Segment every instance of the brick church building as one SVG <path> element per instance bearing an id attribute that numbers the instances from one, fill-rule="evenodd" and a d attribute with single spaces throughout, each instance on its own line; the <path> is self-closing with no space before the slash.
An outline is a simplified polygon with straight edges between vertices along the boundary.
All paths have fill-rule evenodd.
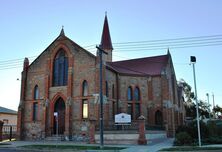
<path id="1" fill-rule="evenodd" d="M 73 140 L 83 136 L 87 137 L 89 134 L 89 126 L 91 118 L 96 120 L 96 126 L 99 126 L 99 103 L 98 99 L 99 87 L 99 56 L 91 53 L 67 37 L 62 29 L 60 35 L 31 63 L 25 57 L 22 74 L 21 85 L 21 97 L 18 112 L 18 122 L 17 127 L 18 139 L 23 140 L 37 140 L 52 136 L 57 133 Z M 171 56 L 169 51 L 164 55 L 113 62 L 112 59 L 112 53 L 113 49 L 108 24 L 107 16 L 105 16 L 104 24 L 100 46 L 107 54 L 103 54 L 103 77 L 104 111 L 104 125 L 105 129 L 116 129 L 114 122 L 114 115 L 120 113 L 127 113 L 131 115 L 132 123 L 129 129 L 137 128 L 137 119 L 140 115 L 144 115 L 147 129 L 154 127 L 164 128 L 169 136 L 173 136 L 178 125 L 183 124 L 184 118 L 184 112 L 182 91 L 177 82 Z"/>

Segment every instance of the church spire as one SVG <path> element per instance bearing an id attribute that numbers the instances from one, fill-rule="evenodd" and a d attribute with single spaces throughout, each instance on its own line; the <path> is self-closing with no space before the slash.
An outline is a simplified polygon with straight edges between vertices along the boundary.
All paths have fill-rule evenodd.
<path id="1" fill-rule="evenodd" d="M 110 35 L 108 21 L 107 17 L 107 13 L 106 12 L 105 17 L 103 29 L 101 41 L 100 46 L 100 48 L 106 51 L 111 51 L 113 50 L 112 43 Z"/>

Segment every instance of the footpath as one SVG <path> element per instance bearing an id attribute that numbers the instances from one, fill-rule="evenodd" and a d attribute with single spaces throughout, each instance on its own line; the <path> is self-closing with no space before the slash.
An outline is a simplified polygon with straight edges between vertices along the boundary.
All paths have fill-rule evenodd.
<path id="1" fill-rule="evenodd" d="M 139 145 L 106 145 L 104 146 L 117 147 L 128 147 L 125 149 L 119 151 L 121 152 L 156 152 L 161 149 L 163 148 L 167 148 L 172 147 L 173 143 L 173 139 L 171 138 L 166 138 L 162 139 L 159 139 L 151 141 L 148 141 L 148 144 L 143 146 Z M 19 147 L 27 145 L 87 145 L 92 146 L 92 144 L 78 143 L 75 143 L 71 141 L 33 141 L 13 141 L 9 142 L 3 142 L 8 145 L 1 145 L 0 148 L 7 148 L 5 147 L 12 149 L 20 149 Z M 87 150 L 85 151 L 95 152 L 99 150 L 97 150 Z M 100 146 L 97 144 L 93 144 L 95 146 Z M 106 150 L 103 151 L 106 152 Z M 100 152 L 102 152 L 101 150 Z"/>

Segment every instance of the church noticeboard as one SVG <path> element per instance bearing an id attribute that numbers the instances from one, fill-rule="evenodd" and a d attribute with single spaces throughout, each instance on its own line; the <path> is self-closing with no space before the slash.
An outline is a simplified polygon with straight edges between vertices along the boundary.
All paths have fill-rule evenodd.
<path id="1" fill-rule="evenodd" d="M 124 113 L 119 113 L 121 114 L 116 114 L 115 117 L 115 123 L 118 124 L 127 124 L 131 123 L 131 115 Z"/>

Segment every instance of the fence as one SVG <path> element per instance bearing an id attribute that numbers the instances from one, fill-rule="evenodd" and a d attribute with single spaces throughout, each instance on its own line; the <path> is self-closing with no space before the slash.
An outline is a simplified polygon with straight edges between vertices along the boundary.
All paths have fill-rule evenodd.
<path id="1" fill-rule="evenodd" d="M 112 121 L 104 122 L 104 131 L 108 131 L 123 130 L 133 130 L 137 131 L 139 126 L 138 124 L 139 124 L 137 120 L 132 121 L 130 124 L 129 124 L 121 126 L 122 125 L 116 125 L 114 121 Z M 165 127 L 161 125 L 145 125 L 147 131 L 148 130 L 165 130 Z M 99 129 L 99 123 L 97 123 L 95 127 L 97 132 Z"/>
<path id="2" fill-rule="evenodd" d="M 2 132 L 2 139 L 5 140 L 9 139 L 11 142 L 11 138 L 12 139 L 16 137 L 17 126 L 15 125 L 3 125 Z"/>

